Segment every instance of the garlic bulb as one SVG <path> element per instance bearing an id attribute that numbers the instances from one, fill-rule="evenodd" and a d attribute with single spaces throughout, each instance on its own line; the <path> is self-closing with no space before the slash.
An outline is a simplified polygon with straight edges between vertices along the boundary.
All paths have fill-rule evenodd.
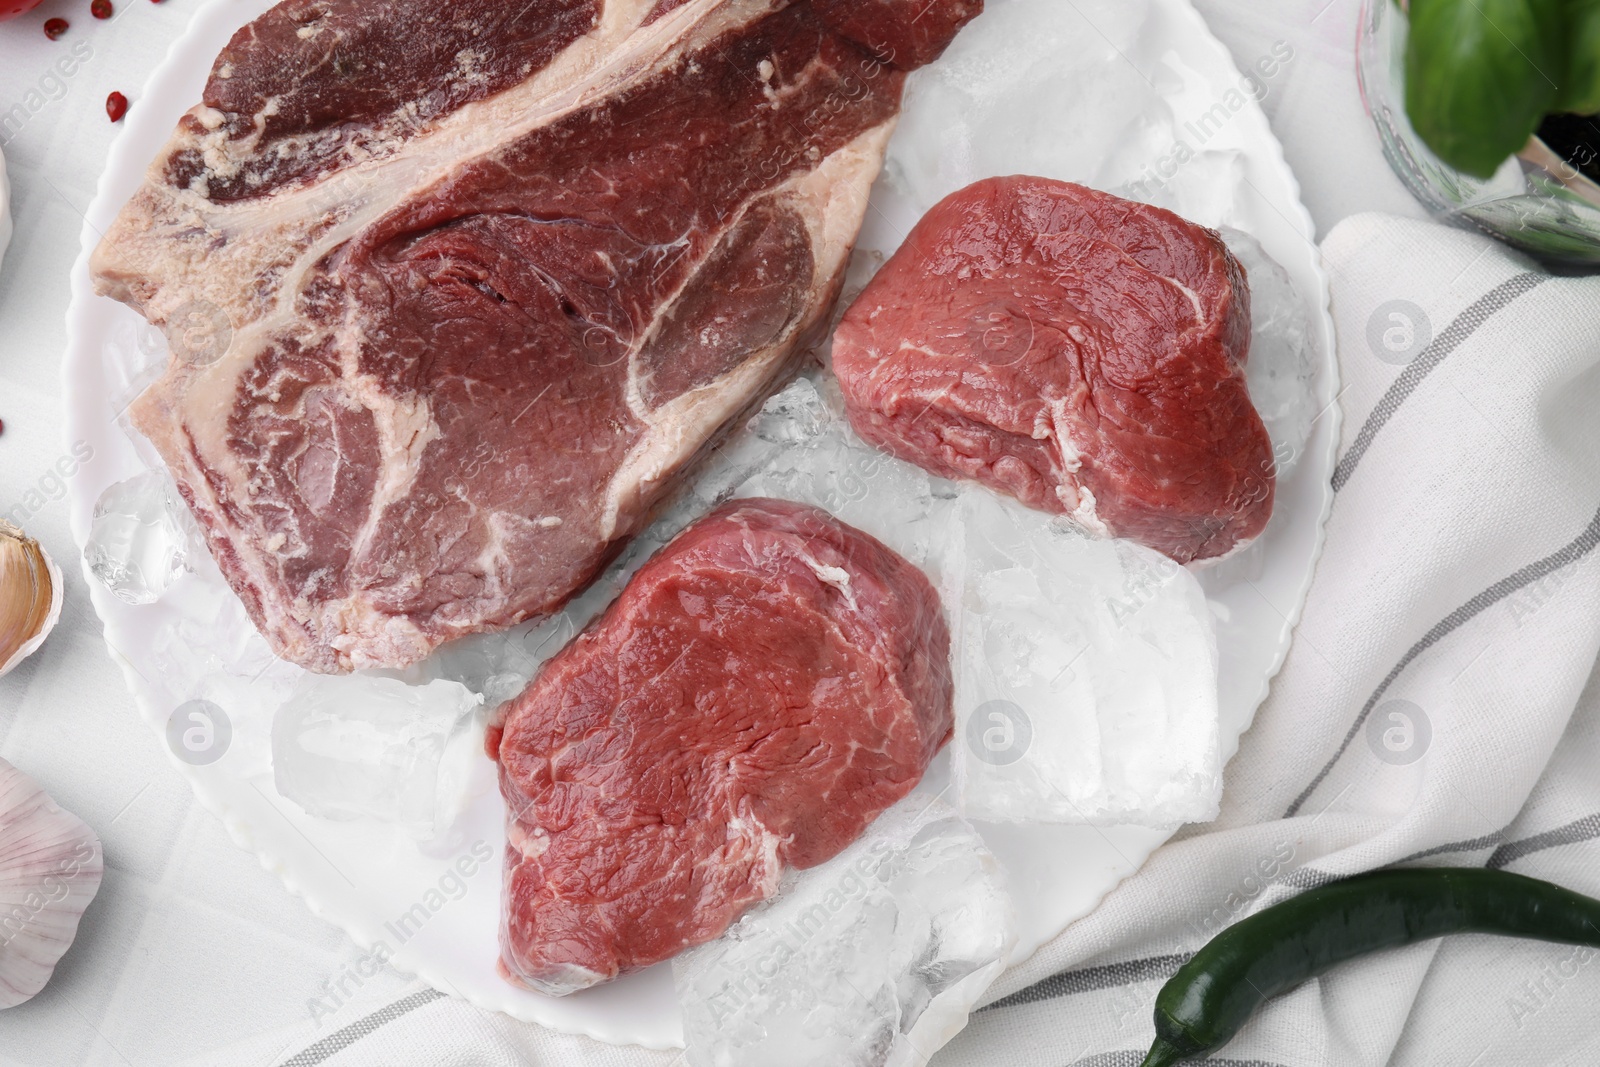
<path id="1" fill-rule="evenodd" d="M 82 914 L 99 889 L 103 873 L 102 851 L 98 838 L 80 819 L 58 807 L 36 782 L 0 758 L 0 1011 L 30 1000 L 49 980 L 55 967 L 74 940 Z"/>
<path id="2" fill-rule="evenodd" d="M 63 584 L 61 572 L 37 542 L 29 538 L 16 526 L 0 519 L 0 676 L 4 675 L 38 649 L 60 618 L 63 600 Z"/>

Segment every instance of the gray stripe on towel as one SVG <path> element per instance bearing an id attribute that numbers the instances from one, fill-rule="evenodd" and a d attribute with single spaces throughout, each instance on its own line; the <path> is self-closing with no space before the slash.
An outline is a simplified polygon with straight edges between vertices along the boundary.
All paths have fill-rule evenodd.
<path id="1" fill-rule="evenodd" d="M 315 1067 L 391 1022 L 428 1003 L 445 997 L 444 993 L 431 989 L 425 989 L 404 998 L 339 1030 L 305 1049 L 281 1065 L 281 1067 Z"/>
<path id="2" fill-rule="evenodd" d="M 1454 351 L 1495 314 L 1538 285 L 1549 276 L 1528 271 L 1514 276 L 1497 286 L 1467 308 L 1409 364 L 1395 380 L 1375 407 L 1347 452 L 1340 460 L 1333 475 L 1332 485 L 1336 492 L 1342 490 L 1378 434 L 1423 380 Z"/>
<path id="3" fill-rule="evenodd" d="M 1476 838 L 1443 844 L 1408 855 L 1394 862 L 1392 866 L 1401 866 L 1422 859 L 1448 853 L 1476 851 L 1497 846 L 1504 841 L 1507 831 L 1501 830 Z"/>
<path id="4" fill-rule="evenodd" d="M 1005 997 L 981 1009 L 987 1011 L 1153 980 L 1170 978 L 1189 958 L 1189 954 L 1159 956 L 1067 971 L 1047 978 Z"/>
<path id="5" fill-rule="evenodd" d="M 1523 568 L 1480 593 L 1455 610 L 1413 645 L 1383 680 L 1367 701 L 1335 753 L 1305 789 L 1288 808 L 1284 817 L 1292 818 L 1328 776 L 1360 731 L 1373 709 L 1395 680 L 1417 657 L 1483 611 L 1528 585 L 1588 555 L 1600 542 L 1600 509 L 1587 528 L 1573 541 L 1556 552 Z"/>
<path id="6" fill-rule="evenodd" d="M 1492 869 L 1500 869 L 1531 854 L 1560 846 L 1579 843 L 1600 838 L 1600 812 L 1575 821 L 1562 827 L 1501 846 L 1489 858 L 1486 865 Z"/>
<path id="7" fill-rule="evenodd" d="M 1145 1060 L 1147 1053 L 1141 1050 L 1125 1050 L 1099 1054 L 1075 1061 L 1068 1067 L 1139 1067 Z M 1207 1067 L 1281 1067 L 1281 1065 L 1258 1060 L 1239 1060 L 1215 1058 L 1207 1058 L 1202 1061 Z"/>

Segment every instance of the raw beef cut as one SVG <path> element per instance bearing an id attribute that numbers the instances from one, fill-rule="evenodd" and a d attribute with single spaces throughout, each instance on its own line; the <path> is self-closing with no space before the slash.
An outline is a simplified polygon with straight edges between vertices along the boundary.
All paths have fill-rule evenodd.
<path id="1" fill-rule="evenodd" d="M 940 202 L 918 225 L 847 313 L 835 337 L 833 359 L 853 425 L 870 443 L 946 477 L 974 479 L 1042 510 L 1070 514 L 1092 531 L 1136 540 L 1183 562 L 1221 556 L 1261 533 L 1271 515 L 1276 482 L 1272 445 L 1248 393 L 1244 371 L 1250 340 L 1249 292 L 1243 270 L 1216 234 L 1168 212 L 1063 182 L 1027 176 L 982 181 Z"/>
<path id="2" fill-rule="evenodd" d="M 769 0 L 286 0 L 240 31 L 217 60 L 201 104 L 188 113 L 93 258 L 95 285 L 166 329 L 176 358 L 130 414 L 170 466 L 224 573 L 276 652 L 321 673 L 410 664 L 446 640 L 550 613 L 590 580 L 723 427 L 781 381 L 813 337 L 836 296 L 914 57 L 933 56 L 978 5 L 969 0 L 875 2 L 868 25 L 848 12 Z M 915 42 L 913 57 L 883 56 L 857 38 Z"/>
<path id="3" fill-rule="evenodd" d="M 961 28 L 983 11 L 984 0 L 945 0 L 941 3 L 922 0 L 909 4 L 902 0 L 811 0 L 819 16 L 847 36 L 866 47 L 879 59 L 905 69 L 915 69 L 939 58 Z"/>
<path id="4" fill-rule="evenodd" d="M 665 959 L 720 935 L 744 909 L 772 894 L 786 865 L 809 869 L 841 852 L 880 813 L 910 792 L 953 729 L 948 633 L 936 593 L 922 573 L 876 540 L 814 508 L 775 499 L 732 501 L 690 528 L 642 568 L 606 613 L 547 665 L 489 736 L 509 810 L 501 968 L 515 982 L 558 996 Z"/>

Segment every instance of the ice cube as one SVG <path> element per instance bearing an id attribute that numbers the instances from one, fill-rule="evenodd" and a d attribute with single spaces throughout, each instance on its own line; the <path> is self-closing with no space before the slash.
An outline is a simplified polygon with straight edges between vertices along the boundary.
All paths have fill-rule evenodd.
<path id="1" fill-rule="evenodd" d="M 965 1026 L 969 1011 L 1002 970 L 1014 941 L 1014 919 L 1000 870 L 975 831 L 946 804 L 915 795 L 878 819 L 863 837 L 831 861 L 811 870 L 787 874 L 778 897 L 746 914 L 723 938 L 682 955 L 674 963 L 674 980 L 685 1019 L 686 1059 L 694 1067 L 867 1067 L 921 1065 Z"/>
<path id="2" fill-rule="evenodd" d="M 749 423 L 749 428 L 761 440 L 785 446 L 814 440 L 832 428 L 842 416 L 842 399 L 839 408 L 829 405 L 814 376 L 802 376 L 771 398 Z"/>
<path id="3" fill-rule="evenodd" d="M 416 687 L 394 678 L 365 675 L 322 677 L 308 675 L 275 714 L 272 732 L 273 771 L 277 791 L 314 817 L 341 821 L 368 818 L 399 825 L 418 840 L 431 840 L 446 830 L 473 799 L 484 778 L 473 769 L 488 760 L 482 755 L 484 722 L 476 713 L 484 699 L 458 683 L 438 679 Z"/>
<path id="4" fill-rule="evenodd" d="M 927 566 L 945 528 L 933 491 L 933 481 L 925 471 L 867 445 L 850 429 L 836 380 L 801 377 L 770 401 L 757 422 L 757 433 L 788 444 L 769 458 L 765 465 L 736 488 L 739 497 L 767 496 L 813 505 L 880 540 L 916 564 Z"/>
<path id="5" fill-rule="evenodd" d="M 447 643 L 426 659 L 403 672 L 399 677 L 410 685 L 419 686 L 438 680 L 457 683 L 483 697 L 487 709 L 491 710 L 520 694 L 536 671 L 540 662 L 528 647 L 527 637 L 531 627 L 524 625 L 507 631 L 471 636 Z"/>
<path id="6" fill-rule="evenodd" d="M 917 71 L 908 82 L 906 107 L 890 149 L 888 173 L 907 209 L 905 217 L 869 218 L 863 248 L 882 248 L 943 197 L 979 179 L 1004 174 L 1032 174 L 1107 188 L 1137 176 L 1170 150 L 1179 133 L 1168 98 L 1183 88 L 1160 54 L 1150 55 L 1149 0 L 1095 4 L 1091 13 L 1057 0 L 1017 0 L 991 6 L 959 35 L 939 62 Z M 1063 65 L 1061 56 L 1073 55 L 1077 61 Z"/>
<path id="7" fill-rule="evenodd" d="M 142 605 L 155 603 L 186 570 L 191 519 L 171 480 L 164 472 L 149 471 L 107 488 L 95 505 L 84 555 L 91 571 L 117 598 L 129 604 Z"/>
<path id="8" fill-rule="evenodd" d="M 1187 158 L 1168 176 L 1148 168 L 1139 177 L 1109 189 L 1113 194 L 1164 208 L 1201 225 L 1215 227 L 1239 215 L 1242 190 L 1247 189 L 1248 158 L 1236 148 L 1202 149 Z"/>
<path id="9" fill-rule="evenodd" d="M 1130 541 L 1093 539 L 1057 519 L 976 488 L 963 490 L 958 506 L 960 551 L 947 572 L 945 603 L 952 616 L 956 688 L 956 737 L 952 745 L 957 802 L 966 817 L 991 821 L 1145 825 L 1165 828 L 1216 817 L 1221 793 L 1216 645 L 1212 619 L 1201 586 L 1190 572 L 1158 553 Z"/>
<path id="10" fill-rule="evenodd" d="M 1252 342 L 1247 371 L 1250 394 L 1272 439 L 1278 474 L 1282 478 L 1292 469 L 1303 452 L 1318 414 L 1314 379 L 1317 373 L 1312 345 L 1312 322 L 1309 306 L 1286 271 L 1268 255 L 1259 242 L 1249 234 L 1226 227 L 1220 230 L 1229 248 L 1246 268 L 1251 292 L 1252 316 Z"/>
<path id="11" fill-rule="evenodd" d="M 111 335 L 102 351 L 103 390 L 105 398 L 115 420 L 124 425 L 128 408 L 161 374 L 169 360 L 169 348 L 163 331 L 130 310 L 114 315 L 111 325 Z"/>
<path id="12" fill-rule="evenodd" d="M 766 466 L 781 450 L 819 431 L 823 420 L 829 419 L 828 413 L 807 405 L 815 397 L 794 388 L 806 381 L 802 379 L 769 399 L 740 432 L 719 441 L 700 462 L 691 481 L 674 495 L 655 522 L 641 535 L 611 574 L 629 573 L 655 551 L 734 494 L 738 487 Z"/>

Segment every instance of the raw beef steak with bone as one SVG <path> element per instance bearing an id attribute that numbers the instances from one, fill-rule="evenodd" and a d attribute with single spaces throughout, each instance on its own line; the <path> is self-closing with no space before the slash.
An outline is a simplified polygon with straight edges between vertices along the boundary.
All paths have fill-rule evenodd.
<path id="1" fill-rule="evenodd" d="M 717 937 L 749 906 L 772 895 L 786 866 L 808 868 L 831 859 L 916 784 L 953 729 L 948 630 L 933 586 L 919 570 L 874 539 L 815 508 L 774 499 L 734 500 L 690 528 L 642 568 L 607 612 L 546 665 L 489 736 L 509 814 L 501 966 L 509 979 L 545 993 L 564 994 L 657 962 Z"/>
<path id="2" fill-rule="evenodd" d="M 865 8 L 755 0 L 286 0 L 240 31 L 218 59 L 201 104 L 188 113 L 93 257 L 95 285 L 167 329 L 177 358 L 130 412 L 171 468 L 223 571 L 276 652 L 315 672 L 404 666 L 454 637 L 510 625 L 554 610 L 592 578 L 718 432 L 780 382 L 833 304 L 899 104 L 905 68 L 932 57 L 981 5 L 973 0 L 878 0 Z"/>

